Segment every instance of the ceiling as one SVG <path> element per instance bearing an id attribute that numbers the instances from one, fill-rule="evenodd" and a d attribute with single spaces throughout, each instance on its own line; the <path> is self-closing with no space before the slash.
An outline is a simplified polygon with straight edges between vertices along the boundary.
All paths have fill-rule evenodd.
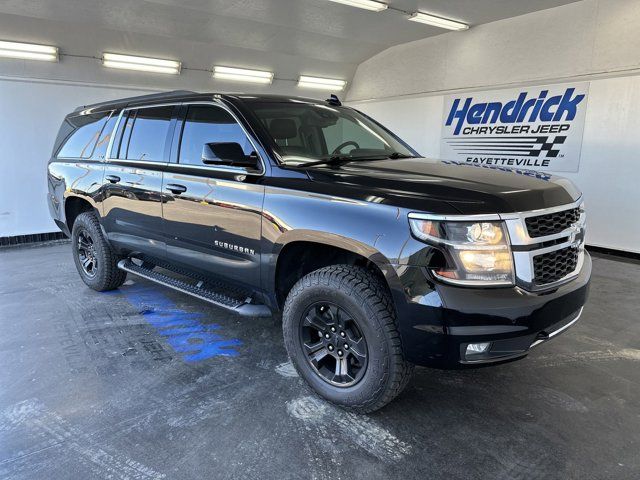
<path id="1" fill-rule="evenodd" d="M 174 39 L 197 44 L 210 44 L 218 49 L 225 47 L 258 52 L 262 66 L 268 66 L 270 55 L 290 57 L 299 73 L 312 72 L 318 75 L 323 74 L 315 65 L 336 64 L 327 75 L 351 76 L 356 65 L 390 46 L 445 33 L 442 29 L 406 21 L 406 15 L 392 10 L 376 13 L 321 0 L 25 0 L 3 0 L 0 4 L 0 13 L 83 26 L 82 32 L 98 29 Z M 473 26 L 569 3 L 576 0 L 387 0 L 391 6 L 406 11 L 423 11 L 463 21 Z M 203 57 L 202 64 L 184 67 L 210 68 Z M 172 58 L 172 52 L 167 52 L 167 58 Z M 146 52 L 125 52 L 142 54 Z M 240 64 L 235 66 L 253 66 Z"/>

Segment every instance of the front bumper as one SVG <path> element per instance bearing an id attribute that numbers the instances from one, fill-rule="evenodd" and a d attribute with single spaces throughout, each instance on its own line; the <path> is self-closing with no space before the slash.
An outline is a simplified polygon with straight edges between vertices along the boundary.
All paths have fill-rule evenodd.
<path id="1" fill-rule="evenodd" d="M 467 365 L 482 365 L 515 359 L 525 356 L 531 348 L 556 336 L 577 322 L 587 299 L 591 273 L 591 258 L 586 252 L 581 270 L 575 278 L 553 290 L 540 292 L 529 292 L 517 287 L 503 288 L 465 288 L 432 281 L 421 267 L 397 267 L 402 287 L 403 300 L 399 304 L 397 296 L 398 322 L 406 358 L 415 364 L 449 368 Z M 467 356 L 467 346 L 471 343 L 487 343 L 491 344 L 487 352 Z"/>

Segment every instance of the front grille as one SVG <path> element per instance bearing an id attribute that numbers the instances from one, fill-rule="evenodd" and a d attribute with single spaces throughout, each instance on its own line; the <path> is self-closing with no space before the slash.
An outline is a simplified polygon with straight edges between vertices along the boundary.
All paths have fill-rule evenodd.
<path id="1" fill-rule="evenodd" d="M 568 210 L 525 218 L 528 233 L 531 238 L 541 237 L 554 234 L 559 233 L 568 228 L 573 224 L 579 221 L 580 217 L 580 208 L 574 208 Z"/>
<path id="2" fill-rule="evenodd" d="M 578 249 L 574 247 L 567 247 L 562 249 L 535 256 L 533 257 L 534 275 L 534 281 L 536 285 L 546 285 L 557 281 L 576 270 L 578 259 Z"/>

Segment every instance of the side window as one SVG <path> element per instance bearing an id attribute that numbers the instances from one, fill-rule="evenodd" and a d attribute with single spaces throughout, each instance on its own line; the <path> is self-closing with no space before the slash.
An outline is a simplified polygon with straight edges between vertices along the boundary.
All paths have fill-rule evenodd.
<path id="1" fill-rule="evenodd" d="M 253 147 L 242 128 L 229 113 L 219 107 L 203 105 L 191 105 L 188 109 L 184 124 L 180 148 L 179 162 L 183 164 L 199 165 L 208 164 L 238 164 L 251 163 L 248 158 L 253 152 Z M 238 144 L 235 148 L 228 144 Z M 238 158 L 243 156 L 247 157 L 246 159 Z"/>
<path id="2" fill-rule="evenodd" d="M 106 152 L 116 124 L 118 118 L 118 114 L 113 114 L 107 121 L 99 136 L 93 153 L 92 158 L 100 160 L 104 160 L 106 156 Z"/>
<path id="3" fill-rule="evenodd" d="M 164 106 L 162 107 L 141 108 L 129 114 L 122 139 L 119 157 L 134 160 L 156 161 L 161 162 L 165 161 L 165 146 L 174 106 Z"/>
<path id="4" fill-rule="evenodd" d="M 101 112 L 92 114 L 74 116 L 66 118 L 60 129 L 56 143 L 62 145 L 58 152 L 57 157 L 62 158 L 89 158 L 91 157 L 98 138 L 111 112 Z"/>

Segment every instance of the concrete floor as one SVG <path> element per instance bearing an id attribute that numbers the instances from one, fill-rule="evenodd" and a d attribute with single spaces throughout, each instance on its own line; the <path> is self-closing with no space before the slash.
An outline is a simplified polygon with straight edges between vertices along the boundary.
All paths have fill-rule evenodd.
<path id="1" fill-rule="evenodd" d="M 640 264 L 595 257 L 591 299 L 580 322 L 565 334 L 539 348 L 522 361 L 491 368 L 463 371 L 418 370 L 411 384 L 395 402 L 371 416 L 357 416 L 326 405 L 309 393 L 288 364 L 277 319 L 240 320 L 194 299 L 131 277 L 125 286 L 113 293 L 97 293 L 85 287 L 74 269 L 68 245 L 0 251 L 0 478 L 7 479 L 158 479 L 403 479 L 522 478 L 567 479 L 640 478 L 640 319 L 638 303 Z M 188 335 L 195 330 L 203 343 L 195 354 Z"/>

